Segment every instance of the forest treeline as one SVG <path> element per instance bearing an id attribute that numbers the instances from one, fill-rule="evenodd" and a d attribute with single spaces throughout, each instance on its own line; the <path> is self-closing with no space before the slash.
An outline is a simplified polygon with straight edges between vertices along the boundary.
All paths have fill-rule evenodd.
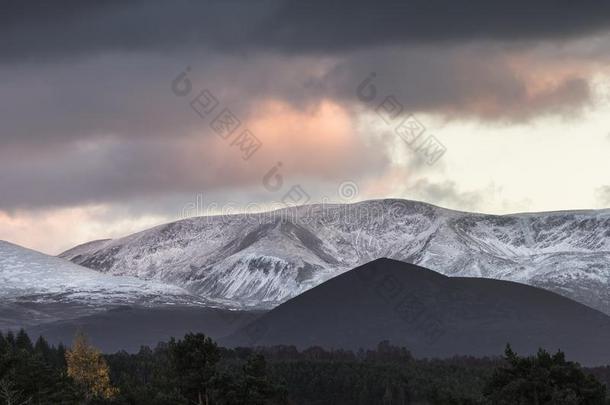
<path id="1" fill-rule="evenodd" d="M 459 357 L 441 360 L 415 359 L 407 349 L 381 342 L 375 350 L 345 351 L 331 351 L 316 347 L 300 351 L 290 346 L 251 349 L 247 348 L 228 349 L 220 347 L 211 339 L 202 334 L 191 334 L 159 344 L 154 348 L 144 347 L 137 353 L 102 354 L 91 345 L 84 334 L 78 333 L 70 348 L 49 345 L 41 336 L 34 343 L 24 331 L 0 335 L 0 405 L 99 404 L 185 405 L 190 404 L 220 405 L 331 404 L 335 405 L 474 404 L 516 404 L 609 405 L 606 387 L 610 381 L 610 367 L 587 369 L 567 360 L 562 352 L 551 354 L 541 349 L 535 356 L 521 357 L 508 346 L 503 356 L 492 358 Z"/>

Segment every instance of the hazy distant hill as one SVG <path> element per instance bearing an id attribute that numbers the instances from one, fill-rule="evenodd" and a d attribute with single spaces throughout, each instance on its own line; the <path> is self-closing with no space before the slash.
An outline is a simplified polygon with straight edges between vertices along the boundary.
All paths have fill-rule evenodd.
<path id="1" fill-rule="evenodd" d="M 60 342 L 67 344 L 71 343 L 77 331 L 84 331 L 95 346 L 107 353 L 113 353 L 120 350 L 136 352 L 144 345 L 154 347 L 160 342 L 166 342 L 172 337 L 180 338 L 187 333 L 203 333 L 215 339 L 225 336 L 244 326 L 258 317 L 260 313 L 254 312 L 232 311 L 194 306 L 165 306 L 161 307 L 119 307 L 103 312 L 75 319 L 63 320 L 26 328 L 31 336 L 43 335 L 49 342 L 56 344 Z"/>

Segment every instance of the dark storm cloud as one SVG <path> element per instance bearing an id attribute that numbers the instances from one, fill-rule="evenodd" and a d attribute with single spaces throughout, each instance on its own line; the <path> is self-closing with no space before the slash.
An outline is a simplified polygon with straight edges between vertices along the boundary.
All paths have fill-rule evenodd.
<path id="1" fill-rule="evenodd" d="M 23 148 L 15 151 L 0 148 L 0 203 L 0 211 L 12 212 L 19 209 L 35 209 L 89 204 L 116 203 L 153 197 L 158 198 L 197 192 L 214 193 L 242 190 L 246 200 L 256 193 L 264 199 L 280 199 L 296 182 L 307 183 L 308 192 L 314 190 L 312 185 L 321 179 L 334 184 L 348 178 L 380 174 L 388 164 L 383 150 L 371 150 L 355 137 L 346 139 L 339 145 L 321 150 L 310 138 L 311 131 L 294 128 L 295 138 L 274 145 L 265 141 L 260 151 L 249 160 L 244 160 L 238 149 L 203 127 L 199 134 L 177 138 L 99 137 L 63 143 L 57 148 Z M 264 186 L 264 178 L 279 161 L 283 161 L 281 170 L 274 172 L 282 178 L 280 188 L 274 191 Z M 336 134 L 331 131 L 322 133 L 330 137 Z M 309 158 L 315 152 L 320 161 Z"/>
<path id="2" fill-rule="evenodd" d="M 377 99 L 367 107 L 376 108 L 385 97 L 394 96 L 406 112 L 437 112 L 444 115 L 464 118 L 473 117 L 494 120 L 520 121 L 546 114 L 576 114 L 589 101 L 590 95 L 588 79 L 578 73 L 556 78 L 555 83 L 534 96 L 530 91 L 526 76 L 512 65 L 510 56 L 515 54 L 514 49 L 487 45 L 467 45 L 459 47 L 436 48 L 432 47 L 416 47 L 412 48 L 386 47 L 361 51 L 348 54 L 322 77 L 313 82 L 312 86 L 343 100 L 354 100 L 358 86 L 373 72 L 377 76 L 370 82 L 377 91 Z M 531 55 L 532 63 L 539 62 L 545 63 L 546 56 Z M 543 81 L 552 76 L 552 72 L 545 72 L 544 76 L 537 77 Z"/>
<path id="3" fill-rule="evenodd" d="M 430 47 L 418 48 L 386 47 L 346 53 L 329 61 L 311 56 L 293 56 L 288 58 L 260 53 L 244 57 L 210 52 L 203 54 L 182 53 L 167 57 L 142 54 L 101 55 L 70 63 L 44 64 L 25 64 L 19 67 L 0 66 L 0 113 L 2 124 L 0 139 L 4 149 L 16 145 L 29 148 L 34 145 L 54 147 L 82 138 L 110 135 L 131 138 L 181 138 L 209 125 L 192 112 L 186 98 L 176 97 L 171 90 L 171 82 L 187 65 L 191 66 L 190 78 L 195 92 L 205 88 L 213 92 L 224 106 L 228 107 L 246 121 L 257 116 L 260 103 L 270 99 L 282 100 L 303 111 L 326 98 L 331 98 L 346 106 L 375 109 L 385 96 L 394 95 L 407 112 L 437 112 L 446 116 L 489 119 L 523 120 L 544 114 L 576 112 L 589 101 L 589 89 L 586 77 L 576 75 L 558 78 L 553 86 L 533 98 L 528 90 L 528 82 L 509 65 L 503 49 L 486 45 L 443 48 Z M 374 83 L 378 91 L 377 100 L 366 105 L 357 98 L 357 87 L 372 71 L 378 73 Z"/>
<path id="4" fill-rule="evenodd" d="M 312 149 L 295 148 L 294 155 L 284 151 L 255 167 L 239 165 L 221 155 L 230 149 L 197 152 L 198 142 L 215 136 L 209 129 L 209 121 L 201 121 L 189 107 L 188 97 L 178 98 L 170 91 L 171 80 L 189 64 L 194 91 L 209 88 L 224 106 L 234 111 L 246 125 L 260 118 L 260 107 L 270 100 L 289 105 L 298 111 L 307 111 L 328 98 L 356 117 L 363 106 L 371 111 L 384 96 L 395 95 L 407 111 L 428 112 L 468 118 L 521 120 L 566 109 L 577 111 L 588 99 L 587 72 L 554 78 L 554 85 L 532 98 L 526 79 L 512 66 L 505 53 L 539 44 L 539 40 L 575 38 L 606 29 L 610 20 L 610 2 L 538 1 L 532 2 L 454 1 L 315 1 L 239 0 L 219 1 L 101 0 L 16 1 L 3 1 L 0 23 L 0 210 L 123 201 L 193 192 L 253 188 L 260 192 L 260 176 L 280 158 L 297 175 L 330 181 L 361 177 L 363 172 L 378 173 L 387 162 L 386 144 L 371 138 L 367 153 L 345 153 L 357 168 L 346 163 L 328 169 L 324 176 L 298 162 L 313 155 Z M 474 198 L 451 183 L 418 183 L 426 200 L 471 205 Z M 356 87 L 372 71 L 377 71 L 378 100 L 365 106 L 357 99 Z M 530 58 L 545 63 L 548 54 Z M 285 136 L 298 138 L 289 127 Z"/>
<path id="5" fill-rule="evenodd" d="M 209 128 L 209 120 L 203 120 L 190 109 L 188 97 L 176 97 L 171 90 L 171 81 L 189 63 L 195 95 L 199 89 L 208 88 L 248 126 L 261 119 L 270 121 L 263 108 L 266 100 L 277 100 L 304 114 L 322 100 L 330 99 L 344 107 L 355 121 L 363 104 L 357 99 L 356 88 L 372 69 L 377 71 L 378 101 L 365 106 L 372 110 L 383 97 L 392 94 L 409 110 L 447 112 L 469 117 L 478 113 L 468 110 L 468 104 L 479 99 L 497 98 L 503 118 L 544 112 L 560 103 L 573 107 L 582 102 L 581 84 L 578 80 L 533 105 L 525 99 L 525 85 L 498 55 L 501 51 L 486 47 L 399 49 L 392 47 L 351 52 L 327 62 L 312 56 L 292 56 L 287 58 L 276 55 L 258 54 L 245 58 L 211 52 L 204 55 L 183 53 L 167 58 L 138 53 L 131 55 L 101 55 L 70 63 L 21 65 L 19 69 L 0 67 L 2 129 L 0 135 L 0 190 L 11 190 L 0 194 L 0 210 L 66 206 L 98 202 L 115 202 L 199 191 L 211 192 L 233 188 L 261 190 L 260 177 L 278 160 L 283 161 L 289 178 L 309 175 L 312 181 L 330 178 L 338 183 L 347 178 L 357 180 L 364 172 L 377 173 L 387 162 L 387 139 L 370 138 L 368 148 L 349 152 L 344 160 L 354 162 L 357 167 L 345 163 L 315 171 L 306 164 L 311 154 L 324 155 L 329 150 L 304 149 L 300 141 L 314 138 L 311 133 L 299 134 L 299 124 L 282 132 L 286 144 L 299 145 L 288 149 L 266 142 L 262 152 L 267 160 L 255 166 L 235 164 L 241 160 L 226 143 L 219 151 L 197 149 L 204 140 L 218 138 Z M 442 196 L 433 184 L 421 183 L 422 195 L 430 201 L 469 204 L 472 198 L 465 194 Z M 422 173 L 430 166 L 413 158 L 413 172 Z M 343 162 L 338 157 L 328 156 L 323 162 Z M 268 134 L 256 132 L 263 141 Z M 478 62 L 483 57 L 487 62 L 484 66 Z M 399 139 L 390 131 L 390 139 Z M 349 141 L 359 144 L 356 136 Z"/>
<path id="6" fill-rule="evenodd" d="M 371 46 L 411 43 L 450 42 L 484 39 L 520 40 L 576 37 L 605 29 L 610 25 L 610 3 L 603 1 L 540 0 L 536 1 L 442 0 L 378 1 L 288 1 L 268 0 L 198 1 L 182 0 L 167 2 L 159 0 L 143 1 L 104 1 L 82 0 L 44 1 L 12 0 L 4 3 L 0 21 L 0 59 L 14 61 L 44 57 L 51 58 L 111 51 L 154 51 L 165 52 L 181 48 L 208 47 L 230 51 L 266 49 L 297 53 L 306 51 L 319 52 L 332 52 Z"/>
<path id="7" fill-rule="evenodd" d="M 287 58 L 265 55 L 253 55 L 245 59 L 239 56 L 208 52 L 204 54 L 179 53 L 168 57 L 138 53 L 130 54 L 105 54 L 69 63 L 40 64 L 30 63 L 19 66 L 0 66 L 0 140 L 4 149 L 15 144 L 27 147 L 69 142 L 82 138 L 111 135 L 129 138 L 179 138 L 208 127 L 209 121 L 202 120 L 189 106 L 189 102 L 203 88 L 210 90 L 224 106 L 229 108 L 244 121 L 257 113 L 256 109 L 261 101 L 270 98 L 286 100 L 301 107 L 324 96 L 316 90 L 307 89 L 305 83 L 318 62 L 313 58 Z M 194 86 L 190 97 L 178 97 L 171 91 L 172 80 L 188 66 L 192 66 L 189 78 Z"/>
<path id="8" fill-rule="evenodd" d="M 161 134 L 179 136 L 196 124 L 187 113 L 188 104 L 178 103 L 169 86 L 170 81 L 184 66 L 178 61 L 144 57 L 140 55 L 115 57 L 111 55 L 103 55 L 74 63 L 45 65 L 27 64 L 18 68 L 0 67 L 0 113 L 2 124 L 0 140 L 5 148 L 16 144 L 28 147 L 67 142 L 86 137 L 108 134 L 129 137 L 157 137 Z"/>
<path id="9" fill-rule="evenodd" d="M 163 194 L 242 185 L 256 177 L 256 173 L 250 176 L 232 166 L 240 161 L 216 158 L 210 153 L 196 153 L 196 140 L 178 142 L 169 140 L 165 141 L 160 140 L 143 142 L 111 140 L 72 145 L 63 150 L 41 156 L 24 153 L 17 159 L 1 159 L 0 164 L 0 189 L 11 191 L 0 193 L 0 207 L 4 210 L 23 208 L 58 207 L 79 204 L 113 202 L 145 196 L 158 196 Z"/>

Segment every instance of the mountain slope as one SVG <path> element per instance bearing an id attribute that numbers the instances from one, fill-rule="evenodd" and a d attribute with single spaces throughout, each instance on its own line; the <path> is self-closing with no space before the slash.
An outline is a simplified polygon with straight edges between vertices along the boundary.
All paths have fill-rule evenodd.
<path id="1" fill-rule="evenodd" d="M 103 311 L 109 308 L 120 305 L 134 305 L 148 307 L 168 305 L 201 305 L 204 301 L 192 295 L 182 288 L 158 282 L 144 280 L 133 277 L 108 275 L 74 264 L 66 260 L 50 256 L 0 240 L 0 328 L 8 328 L 54 321 L 59 319 L 72 318 Z"/>
<path id="2" fill-rule="evenodd" d="M 457 212 L 422 203 L 402 200 L 380 200 L 348 205 L 317 205 L 289 208 L 269 213 L 192 218 L 160 226 L 120 239 L 94 242 L 71 249 L 59 256 L 102 272 L 158 280 L 179 285 L 198 295 L 227 306 L 271 308 L 345 271 L 380 257 L 388 257 L 421 265 L 446 275 L 490 278 L 516 281 L 549 289 L 610 314 L 610 210 L 505 215 L 501 216 Z"/>
<path id="3" fill-rule="evenodd" d="M 447 277 L 421 267 L 387 259 L 378 259 L 328 281 L 277 307 L 221 342 L 233 346 L 264 346 L 286 344 L 300 347 L 319 346 L 330 348 L 373 348 L 383 339 L 408 347 L 416 356 L 433 357 L 446 357 L 456 355 L 471 355 L 480 356 L 501 354 L 508 341 L 518 352 L 533 353 L 540 347 L 550 350 L 562 349 L 573 359 L 590 365 L 610 363 L 610 318 L 602 313 L 548 291 L 512 282 L 477 278 Z"/>

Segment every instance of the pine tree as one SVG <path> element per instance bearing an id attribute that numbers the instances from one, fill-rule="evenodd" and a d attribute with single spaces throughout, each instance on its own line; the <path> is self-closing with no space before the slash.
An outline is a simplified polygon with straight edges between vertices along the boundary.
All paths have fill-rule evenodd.
<path id="1" fill-rule="evenodd" d="M 8 351 L 8 347 L 9 345 L 4 336 L 1 331 L 0 334 L 0 356 Z"/>
<path id="2" fill-rule="evenodd" d="M 544 405 L 571 404 L 602 405 L 606 404 L 606 387 L 590 375 L 584 372 L 577 363 L 566 361 L 564 353 L 560 351 L 552 355 L 540 348 L 536 356 L 519 357 L 508 344 L 505 351 L 505 360 L 508 366 L 497 368 L 485 387 L 485 394 L 490 403 L 500 405 L 527 404 Z"/>
<path id="3" fill-rule="evenodd" d="M 17 349 L 24 350 L 30 353 L 33 352 L 33 345 L 29 337 L 25 331 L 24 329 L 20 329 L 15 340 L 15 346 Z"/>
<path id="4" fill-rule="evenodd" d="M 382 400 L 383 405 L 391 405 L 393 402 L 393 397 L 392 390 L 389 384 L 387 382 L 386 385 L 384 393 Z"/>
<path id="5" fill-rule="evenodd" d="M 207 405 L 210 403 L 209 396 L 211 388 L 211 382 L 216 372 L 215 368 L 220 358 L 220 353 L 216 344 L 208 337 L 202 334 L 190 334 L 185 335 L 184 339 L 177 342 L 172 339 L 169 344 L 172 365 L 175 373 L 178 379 L 178 384 L 183 394 L 192 401 L 200 405 Z"/>
<path id="6" fill-rule="evenodd" d="M 107 364 L 100 352 L 88 343 L 86 335 L 79 331 L 76 336 L 72 349 L 68 350 L 66 354 L 67 370 L 68 374 L 82 389 L 88 403 L 93 398 L 111 399 L 118 394 L 118 390 L 111 385 L 109 369 Z"/>
<path id="7" fill-rule="evenodd" d="M 58 368 L 67 368 L 66 355 L 66 349 L 64 345 L 60 342 L 57 347 L 57 348 L 54 352 L 54 358 L 52 362 L 53 365 Z"/>
<path id="8" fill-rule="evenodd" d="M 16 389 L 13 382 L 5 377 L 0 382 L 0 397 L 6 405 L 25 405 L 31 403 L 31 398 L 24 401 L 22 392 Z"/>
<path id="9" fill-rule="evenodd" d="M 360 391 L 358 397 L 358 405 L 368 405 L 369 403 L 370 392 L 369 391 L 368 386 L 365 382 L 360 389 Z"/>
<path id="10" fill-rule="evenodd" d="M 51 349 L 49 345 L 45 339 L 41 336 L 37 339 L 37 340 L 34 346 L 34 352 L 40 356 L 47 364 L 52 364 L 51 351 Z"/>
<path id="11" fill-rule="evenodd" d="M 5 340 L 7 344 L 10 349 L 14 349 L 15 347 L 15 337 L 12 331 L 8 331 L 6 336 Z"/>
<path id="12" fill-rule="evenodd" d="M 266 398 L 267 391 L 270 391 L 270 384 L 266 376 L 266 363 L 264 357 L 259 354 L 253 354 L 248 359 L 243 368 L 245 377 L 243 394 L 248 403 L 257 404 L 263 404 Z"/>

